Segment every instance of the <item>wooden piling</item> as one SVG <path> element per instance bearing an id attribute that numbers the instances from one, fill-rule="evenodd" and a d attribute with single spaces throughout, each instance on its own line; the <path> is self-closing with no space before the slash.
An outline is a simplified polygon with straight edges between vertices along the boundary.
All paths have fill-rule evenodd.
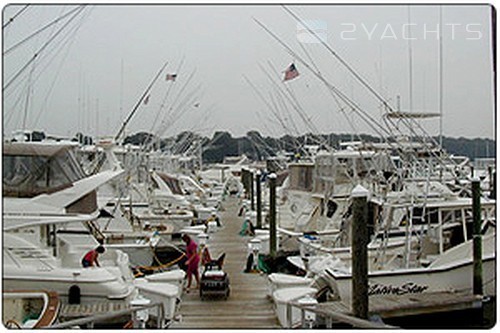
<path id="1" fill-rule="evenodd" d="M 245 191 L 246 192 L 247 191 L 246 180 L 246 169 L 242 168 L 241 170 L 240 179 L 241 177 L 241 182 Z M 245 195 L 247 194 L 245 192 Z"/>
<path id="2" fill-rule="evenodd" d="M 241 173 L 241 180 L 245 190 L 245 199 L 249 199 L 250 191 L 248 179 L 249 177 L 249 170 L 245 169 L 247 168 L 242 168 Z"/>
<path id="3" fill-rule="evenodd" d="M 481 226 L 481 214 L 480 191 L 480 182 L 477 178 L 472 180 L 473 220 L 473 293 L 476 295 L 482 295 L 483 292 L 482 287 L 482 249 Z"/>
<path id="4" fill-rule="evenodd" d="M 262 228 L 262 205 L 261 184 L 261 172 L 257 170 L 255 179 L 256 191 L 256 207 L 257 213 L 256 226 L 257 230 Z"/>
<path id="5" fill-rule="evenodd" d="M 351 195 L 353 202 L 352 235 L 351 254 L 352 252 L 352 312 L 357 318 L 368 319 L 368 254 L 367 250 L 368 242 L 368 198 L 369 192 L 363 187 L 359 185 L 353 189 Z"/>
<path id="6" fill-rule="evenodd" d="M 276 236 L 277 238 L 276 225 L 276 174 L 273 173 L 268 176 L 269 181 L 270 197 L 270 211 L 269 215 L 270 227 L 270 255 L 273 260 L 273 262 L 276 257 L 277 247 L 277 243 Z"/>
<path id="7" fill-rule="evenodd" d="M 251 210 L 253 211 L 255 210 L 255 206 L 254 189 L 254 173 L 251 171 L 249 171 L 249 182 L 250 192 Z"/>
<path id="8" fill-rule="evenodd" d="M 492 172 L 492 183 L 490 193 L 490 199 L 496 199 L 496 170 Z"/>
<path id="9" fill-rule="evenodd" d="M 493 186 L 493 173 L 492 166 L 488 166 L 488 173 L 489 185 L 488 183 L 489 190 L 491 193 Z"/>

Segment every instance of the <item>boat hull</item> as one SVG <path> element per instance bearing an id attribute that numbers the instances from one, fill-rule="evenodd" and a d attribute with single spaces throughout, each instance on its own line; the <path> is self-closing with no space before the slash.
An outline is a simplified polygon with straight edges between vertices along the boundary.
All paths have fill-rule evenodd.
<path id="1" fill-rule="evenodd" d="M 473 284 L 473 267 L 472 262 L 468 262 L 450 267 L 442 267 L 431 269 L 410 269 L 406 270 L 373 272 L 369 274 L 368 281 L 369 286 L 368 291 L 368 296 L 372 298 L 389 295 L 395 297 L 413 294 L 460 291 L 461 292 L 472 292 Z M 341 300 L 347 304 L 351 304 L 352 300 L 352 276 L 349 274 L 332 272 L 331 270 L 327 270 L 328 277 L 332 288 L 339 296 Z M 483 260 L 483 294 L 489 296 L 494 296 L 496 293 L 495 289 L 496 279 L 495 257 Z"/>

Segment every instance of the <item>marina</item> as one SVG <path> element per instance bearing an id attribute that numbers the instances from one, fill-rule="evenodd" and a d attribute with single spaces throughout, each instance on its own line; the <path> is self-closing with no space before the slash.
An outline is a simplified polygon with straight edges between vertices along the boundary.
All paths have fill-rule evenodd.
<path id="1" fill-rule="evenodd" d="M 3 11 L 2 254 L 2 323 L 6 329 L 145 329 L 149 330 L 256 329 L 492 329 L 497 321 L 496 153 L 496 47 L 496 11 L 489 5 L 279 5 L 111 5 L 90 4 L 68 5 L 8 4 Z M 431 39 L 427 27 L 436 26 Z"/>

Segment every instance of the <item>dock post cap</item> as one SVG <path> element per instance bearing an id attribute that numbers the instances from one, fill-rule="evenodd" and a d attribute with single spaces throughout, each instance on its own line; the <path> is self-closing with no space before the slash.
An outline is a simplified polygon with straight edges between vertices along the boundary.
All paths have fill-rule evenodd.
<path id="1" fill-rule="evenodd" d="M 352 191 L 351 193 L 351 197 L 356 198 L 364 197 L 368 197 L 369 196 L 369 192 L 366 188 L 361 185 L 358 184 Z"/>
<path id="2" fill-rule="evenodd" d="M 268 178 L 276 179 L 277 177 L 278 176 L 274 173 L 270 173 L 272 174 L 269 174 Z"/>

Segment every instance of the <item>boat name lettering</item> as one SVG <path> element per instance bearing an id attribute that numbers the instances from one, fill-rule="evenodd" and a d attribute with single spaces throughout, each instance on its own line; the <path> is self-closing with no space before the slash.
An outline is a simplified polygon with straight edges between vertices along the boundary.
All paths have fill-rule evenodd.
<path id="1" fill-rule="evenodd" d="M 413 294 L 422 293 L 430 287 L 426 285 L 419 285 L 413 282 L 408 282 L 399 286 L 378 284 L 374 284 L 369 286 L 368 294 L 369 296 L 374 295 L 396 295 Z"/>

